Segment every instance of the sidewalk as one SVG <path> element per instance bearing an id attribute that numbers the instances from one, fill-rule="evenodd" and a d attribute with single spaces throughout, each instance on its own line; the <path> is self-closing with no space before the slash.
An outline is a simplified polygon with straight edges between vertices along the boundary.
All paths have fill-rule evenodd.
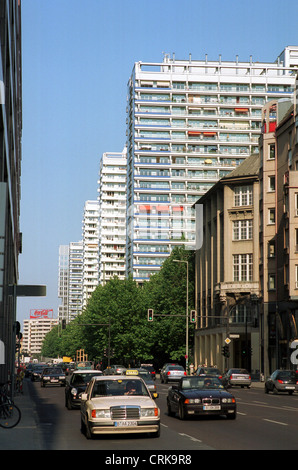
<path id="1" fill-rule="evenodd" d="M 38 419 L 35 407 L 35 404 L 29 393 L 27 380 L 23 380 L 23 394 L 17 394 L 14 398 L 15 404 L 20 408 L 22 416 L 20 422 L 15 428 L 9 429 L 4 429 L 0 427 L 0 450 L 42 450 L 40 435 L 38 431 Z"/>

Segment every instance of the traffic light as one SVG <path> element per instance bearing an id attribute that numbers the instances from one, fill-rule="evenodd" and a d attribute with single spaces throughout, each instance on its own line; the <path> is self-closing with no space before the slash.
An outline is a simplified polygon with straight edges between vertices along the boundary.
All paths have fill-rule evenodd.
<path id="1" fill-rule="evenodd" d="M 148 309 L 148 321 L 152 322 L 153 320 L 154 314 L 154 310 L 152 309 Z"/>
<path id="2" fill-rule="evenodd" d="M 190 322 L 192 323 L 196 323 L 197 317 L 196 310 L 191 310 L 190 313 Z"/>
<path id="3" fill-rule="evenodd" d="M 61 322 L 62 326 L 62 329 L 65 329 L 66 327 L 66 319 L 62 319 L 62 324 Z"/>
<path id="4" fill-rule="evenodd" d="M 243 357 L 247 356 L 248 350 L 248 348 L 244 347 L 243 347 L 241 352 Z"/>
<path id="5" fill-rule="evenodd" d="M 222 347 L 222 355 L 227 358 L 231 356 L 230 355 L 229 346 L 226 345 Z"/>

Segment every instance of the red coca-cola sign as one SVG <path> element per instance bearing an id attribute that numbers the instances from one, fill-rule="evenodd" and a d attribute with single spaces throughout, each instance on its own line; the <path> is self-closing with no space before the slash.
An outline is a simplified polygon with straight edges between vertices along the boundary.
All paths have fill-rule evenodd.
<path id="1" fill-rule="evenodd" d="M 49 318 L 53 318 L 53 309 L 31 309 L 30 312 L 30 319 Z"/>

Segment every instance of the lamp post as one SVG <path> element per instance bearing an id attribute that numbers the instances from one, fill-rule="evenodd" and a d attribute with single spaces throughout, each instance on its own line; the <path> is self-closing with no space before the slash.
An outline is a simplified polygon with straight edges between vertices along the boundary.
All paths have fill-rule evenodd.
<path id="1" fill-rule="evenodd" d="M 184 260 L 172 260 L 175 262 L 181 263 L 185 263 L 186 265 L 187 271 L 186 294 L 186 357 L 185 355 L 186 361 L 186 371 L 188 374 L 188 348 L 189 350 L 188 343 L 188 301 L 188 289 L 189 285 L 188 272 L 188 261 Z"/>

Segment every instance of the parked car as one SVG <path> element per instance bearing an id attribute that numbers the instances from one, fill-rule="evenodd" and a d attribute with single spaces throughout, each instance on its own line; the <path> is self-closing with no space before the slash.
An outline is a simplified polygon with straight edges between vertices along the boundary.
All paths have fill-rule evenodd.
<path id="1" fill-rule="evenodd" d="M 56 385 L 65 386 L 66 384 L 66 377 L 64 372 L 61 368 L 55 367 L 52 367 L 48 368 L 44 368 L 41 377 L 41 387 L 45 387 L 47 385 Z"/>
<path id="2" fill-rule="evenodd" d="M 153 380 L 157 379 L 156 378 L 156 372 L 152 364 L 141 364 L 141 368 L 146 369 L 150 374 Z"/>
<path id="3" fill-rule="evenodd" d="M 201 366 L 196 370 L 195 375 L 201 376 L 205 376 L 207 375 L 217 377 L 217 378 L 222 379 L 222 375 L 221 371 L 217 368 L 213 367 L 209 367 Z"/>
<path id="4" fill-rule="evenodd" d="M 251 386 L 251 377 L 249 373 L 246 369 L 238 368 L 232 368 L 234 369 L 229 369 L 227 373 L 223 376 L 222 381 L 222 382 L 225 387 L 240 386 L 243 388 L 245 387 L 250 388 Z"/>
<path id="5" fill-rule="evenodd" d="M 99 371 L 91 369 L 89 370 L 77 370 L 73 371 L 72 375 L 66 383 L 65 392 L 65 405 L 69 411 L 70 410 L 80 407 L 81 399 L 81 394 L 85 391 L 88 384 L 93 376 L 101 376 L 103 375 L 102 371 Z"/>
<path id="6" fill-rule="evenodd" d="M 271 390 L 275 395 L 279 392 L 285 392 L 291 395 L 296 391 L 298 391 L 298 379 L 297 375 L 295 371 L 289 370 L 275 370 L 271 375 L 265 382 L 265 393 L 269 393 Z"/>
<path id="7" fill-rule="evenodd" d="M 121 375 L 125 374 L 127 368 L 122 365 L 113 365 L 104 370 L 104 375 Z"/>
<path id="8" fill-rule="evenodd" d="M 221 381 L 217 377 L 211 376 L 188 376 L 182 378 L 178 385 L 174 385 L 169 388 L 167 398 L 168 416 L 174 416 L 177 412 L 180 419 L 184 419 L 190 416 L 203 415 L 224 415 L 229 419 L 235 419 L 237 411 L 236 408 L 236 398 L 225 389 Z"/>
<path id="9" fill-rule="evenodd" d="M 162 369 L 160 376 L 161 380 L 161 383 L 167 383 L 170 381 L 176 381 L 180 380 L 183 376 L 186 376 L 186 372 L 184 368 L 182 366 L 176 365 L 170 365 Z"/>
<path id="10" fill-rule="evenodd" d="M 93 377 L 81 398 L 81 430 L 85 435 L 87 439 L 92 438 L 94 434 L 108 434 L 149 433 L 153 437 L 160 437 L 160 411 L 144 382 L 140 377 L 120 375 L 114 376 L 103 376 L 99 377 Z"/>

